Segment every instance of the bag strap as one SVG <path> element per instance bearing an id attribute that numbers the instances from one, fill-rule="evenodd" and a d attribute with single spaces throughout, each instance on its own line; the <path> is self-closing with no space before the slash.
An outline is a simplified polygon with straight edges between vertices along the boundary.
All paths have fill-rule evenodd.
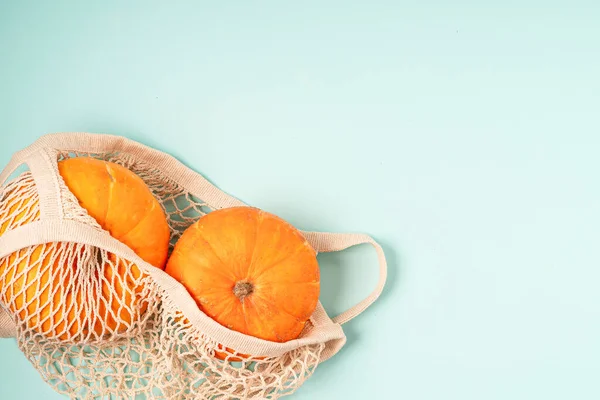
<path id="1" fill-rule="evenodd" d="M 33 176 L 38 194 L 40 214 L 41 219 L 56 218 L 63 218 L 63 209 L 61 204 L 60 187 L 58 179 L 59 173 L 56 164 L 57 152 L 52 149 L 40 149 L 39 151 L 31 155 L 25 162 L 28 166 Z"/>
<path id="2" fill-rule="evenodd" d="M 3 171 L 0 175 L 0 185 L 4 184 L 7 178 L 32 155 L 44 149 L 56 149 L 81 152 L 98 153 L 122 152 L 130 155 L 151 165 L 177 184 L 186 191 L 198 197 L 207 203 L 213 209 L 224 208 L 245 205 L 241 201 L 219 189 L 200 174 L 186 166 L 174 157 L 168 154 L 124 137 L 114 135 L 79 132 L 45 134 L 30 145 L 15 153 Z"/>
<path id="3" fill-rule="evenodd" d="M 387 276 L 387 264 L 384 252 L 381 246 L 370 236 L 363 234 L 346 234 L 319 232 L 304 232 L 305 237 L 317 252 L 332 252 L 341 251 L 356 245 L 365 244 L 370 244 L 376 249 L 379 265 L 379 281 L 374 291 L 366 298 L 354 306 L 333 318 L 334 323 L 344 324 L 363 312 L 380 296 L 384 288 Z"/>

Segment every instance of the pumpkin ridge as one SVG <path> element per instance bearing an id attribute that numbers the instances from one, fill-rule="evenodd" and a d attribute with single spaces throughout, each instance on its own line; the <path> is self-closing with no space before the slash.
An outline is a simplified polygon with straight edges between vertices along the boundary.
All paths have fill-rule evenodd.
<path id="1" fill-rule="evenodd" d="M 235 277 L 225 274 L 226 269 L 222 269 L 214 268 L 205 264 L 201 268 L 207 270 L 219 275 L 224 278 L 232 280 L 235 280 Z M 188 254 L 183 252 L 179 249 L 175 248 L 173 252 L 176 252 L 181 255 L 185 255 L 190 258 L 192 258 Z M 210 245 L 203 237 L 199 237 L 202 241 L 206 242 L 214 255 L 214 249 Z M 220 262 L 222 266 L 226 266 L 219 257 L 215 253 L 216 258 Z M 191 252 L 192 256 L 197 258 L 197 254 Z"/>
<path id="2" fill-rule="evenodd" d="M 300 246 L 292 252 L 290 252 L 285 256 L 281 259 L 274 262 L 270 265 L 269 266 L 264 268 L 255 276 L 254 277 L 255 279 L 259 277 L 265 273 L 276 267 L 282 263 L 296 256 L 303 250 L 304 244 Z M 254 275 L 254 271 L 249 269 L 248 277 L 249 275 L 249 277 Z"/>
<path id="3" fill-rule="evenodd" d="M 114 190 L 116 185 L 117 181 L 114 175 L 114 172 L 108 163 L 105 163 L 106 167 L 110 180 L 110 184 L 108 194 L 108 198 L 106 214 L 103 222 L 106 226 L 108 214 L 111 209 Z M 151 212 L 155 209 L 158 202 L 155 198 L 150 198 L 150 208 L 146 207 L 146 212 L 143 217 L 138 220 L 136 224 L 127 231 L 121 234 L 119 239 L 126 237 L 130 233 L 134 230 L 151 215 Z M 137 177 L 141 180 L 138 175 L 134 176 Z"/>
<path id="4" fill-rule="evenodd" d="M 299 317 L 294 315 L 280 307 L 274 302 L 271 301 L 263 296 L 260 295 L 256 293 L 256 297 L 259 297 L 263 302 L 277 310 L 277 312 L 279 312 L 283 314 L 285 314 L 293 318 L 298 322 L 301 323 L 306 323 Z"/>
<path id="5" fill-rule="evenodd" d="M 217 287 L 215 288 L 208 289 L 202 293 L 202 297 L 197 297 L 199 298 L 205 298 L 216 296 L 220 297 L 224 297 L 223 294 L 225 293 L 229 293 L 229 289 L 221 287 Z M 192 293 L 191 295 L 195 300 L 196 296 Z M 184 283 L 188 284 L 188 281 Z"/>
<path id="6" fill-rule="evenodd" d="M 270 328 L 270 332 L 268 333 L 272 333 L 272 337 L 278 338 L 279 336 L 275 330 L 275 326 L 267 321 L 264 320 L 261 312 L 260 311 L 259 307 L 257 307 L 253 296 L 248 300 L 253 304 L 251 305 L 255 308 L 255 312 L 256 316 L 260 323 L 260 325 L 264 330 L 265 326 Z M 248 333 L 253 336 L 255 336 L 255 334 L 248 331 Z M 261 300 L 263 299 L 259 296 L 255 296 L 257 297 Z"/>
<path id="7" fill-rule="evenodd" d="M 216 251 L 211 243 L 203 236 L 202 232 L 198 229 L 197 230 L 197 236 L 196 240 L 197 240 L 201 239 L 210 249 L 220 263 L 224 266 L 228 266 L 229 264 L 224 262 L 220 256 Z M 232 274 L 233 275 L 226 275 L 222 273 L 223 272 L 218 269 L 209 268 L 213 271 L 218 271 L 221 275 L 222 276 L 231 279 L 235 282 L 235 281 L 239 280 L 231 270 Z M 228 267 L 223 270 L 228 271 Z"/>
<path id="8" fill-rule="evenodd" d="M 242 304 L 242 311 L 245 326 L 244 333 L 248 333 L 249 331 L 249 327 L 247 317 L 246 305 L 245 302 L 241 302 Z"/>
<path id="9" fill-rule="evenodd" d="M 220 299 L 218 303 L 221 308 L 216 313 L 214 309 L 210 313 L 203 311 L 212 318 L 222 319 L 224 315 L 226 316 L 232 313 L 234 309 L 234 300 L 227 298 L 223 298 L 225 299 Z M 200 304 L 204 303 L 208 303 L 216 299 L 211 299 L 212 296 L 204 295 L 198 299 Z"/>
<path id="10" fill-rule="evenodd" d="M 157 204 L 153 201 L 152 200 L 150 209 L 147 209 L 145 215 L 140 219 L 136 225 L 132 227 L 132 228 L 121 235 L 121 239 L 125 237 L 135 229 L 150 216 L 151 216 L 151 212 L 155 209 L 156 205 Z M 109 193 L 112 193 L 112 189 L 111 192 Z"/>
<path id="11" fill-rule="evenodd" d="M 105 214 L 101 223 L 99 224 L 103 225 L 103 228 L 106 228 L 106 223 L 109 211 L 111 206 L 116 180 L 110 169 L 109 165 L 105 161 L 105 168 L 109 177 L 110 182 L 109 187 L 109 189 L 107 195 L 107 204 Z"/>
<path id="12" fill-rule="evenodd" d="M 320 282 L 318 281 L 295 282 L 290 282 L 273 280 L 269 280 L 269 284 L 274 285 L 284 285 L 288 286 L 303 285 L 319 285 L 320 287 Z"/>
<path id="13" fill-rule="evenodd" d="M 256 231 L 254 237 L 254 242 L 251 259 L 246 272 L 246 279 L 249 279 L 252 274 L 256 255 L 257 241 L 260 230 L 260 228 L 264 220 L 264 214 L 262 210 L 260 210 L 258 214 L 258 216 L 256 226 Z"/>
<path id="14" fill-rule="evenodd" d="M 227 266 L 216 253 L 214 249 L 209 242 L 200 235 L 195 238 L 194 244 L 201 240 L 206 243 L 208 247 L 217 260 L 220 264 L 221 269 L 211 264 L 203 263 L 201 267 L 204 271 L 209 271 L 222 277 L 233 282 L 237 281 L 237 278 L 226 268 L 222 268 Z M 184 252 L 180 249 L 176 248 L 172 251 L 177 251 L 178 254 L 183 255 L 193 260 L 197 260 L 200 256 L 194 252 Z M 191 253 L 191 256 L 187 255 Z"/>

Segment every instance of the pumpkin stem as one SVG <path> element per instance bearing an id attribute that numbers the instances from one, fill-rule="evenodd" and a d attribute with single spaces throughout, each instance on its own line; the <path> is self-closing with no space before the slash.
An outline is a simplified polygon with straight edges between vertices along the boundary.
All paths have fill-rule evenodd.
<path id="1" fill-rule="evenodd" d="M 253 293 L 254 289 L 254 285 L 251 283 L 247 281 L 238 281 L 235 285 L 233 289 L 233 294 L 237 297 L 242 303 L 246 297 Z"/>

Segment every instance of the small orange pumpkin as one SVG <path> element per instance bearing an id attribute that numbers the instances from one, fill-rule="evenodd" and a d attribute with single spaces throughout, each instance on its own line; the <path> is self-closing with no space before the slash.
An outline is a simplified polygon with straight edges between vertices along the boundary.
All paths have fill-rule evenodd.
<path id="1" fill-rule="evenodd" d="M 318 302 L 320 287 L 320 273 L 315 251 L 308 243 L 299 230 L 280 218 L 276 216 L 252 207 L 235 207 L 214 211 L 202 217 L 186 230 L 178 241 L 168 262 L 165 271 L 183 284 L 196 301 L 203 312 L 227 328 L 265 340 L 283 342 L 297 338 L 315 309 Z M 224 354 L 217 353 L 217 357 L 224 358 Z"/>
<path id="2" fill-rule="evenodd" d="M 144 306 L 140 304 L 140 297 L 130 293 L 140 293 L 143 288 L 132 281 L 142 275 L 138 267 L 134 265 L 130 274 L 126 274 L 126 265 L 111 254 L 110 261 L 104 264 L 101 299 L 83 299 L 79 292 L 74 299 L 73 293 L 55 289 L 76 273 L 77 256 L 71 265 L 60 265 L 52 252 L 42 252 L 43 246 L 36 246 L 29 261 L 25 259 L 15 264 L 17 257 L 22 258 L 27 249 L 12 253 L 0 266 L 0 275 L 5 272 L 6 279 L 0 283 L 0 293 L 4 293 L 5 299 L 10 299 L 14 293 L 21 293 L 8 305 L 12 312 L 19 312 L 20 319 L 27 319 L 29 327 L 34 328 L 41 322 L 41 333 L 64 340 L 72 337 L 80 331 L 86 332 L 92 329 L 99 335 L 105 333 L 106 328 L 121 333 L 144 312 Z M 91 216 L 114 237 L 130 247 L 141 258 L 155 267 L 163 269 L 167 258 L 170 233 L 165 215 L 161 207 L 141 178 L 129 170 L 117 164 L 86 157 L 77 157 L 59 161 L 58 169 L 66 185 Z M 5 221 L 0 227 L 0 236 L 6 231 L 28 223 L 38 217 L 37 213 L 30 212 L 36 206 L 37 198 L 27 198 L 6 202 L 0 208 L 0 221 Z M 79 326 L 77 316 L 85 317 L 82 303 L 99 300 L 98 315 L 92 317 L 95 321 L 92 326 Z M 63 274 L 50 274 L 60 268 L 66 268 Z M 54 251 L 64 251 L 60 243 Z M 21 191 L 31 190 L 31 187 L 20 187 Z M 21 273 L 29 268 L 27 275 Z M 43 253 L 44 260 L 38 262 Z M 67 314 L 63 315 L 63 304 Z M 54 264 L 47 268 L 52 259 Z M 107 303 L 112 311 L 108 312 Z M 36 267 L 29 267 L 35 263 Z"/>
<path id="3" fill-rule="evenodd" d="M 145 261 L 154 266 L 163 269 L 167 260 L 170 233 L 165 214 L 159 203 L 142 179 L 130 170 L 118 164 L 87 157 L 77 157 L 64 160 L 58 163 L 59 171 L 66 185 L 78 200 L 81 206 L 105 229 L 114 237 L 128 246 Z"/>

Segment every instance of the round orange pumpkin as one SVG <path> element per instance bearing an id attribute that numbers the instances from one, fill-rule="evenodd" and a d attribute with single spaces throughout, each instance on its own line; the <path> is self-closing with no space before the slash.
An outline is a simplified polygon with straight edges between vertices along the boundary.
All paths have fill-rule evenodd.
<path id="1" fill-rule="evenodd" d="M 183 284 L 196 301 L 202 311 L 225 327 L 249 335 L 270 341 L 283 342 L 297 338 L 315 309 L 318 302 L 320 287 L 320 276 L 316 253 L 297 229 L 279 217 L 252 207 L 235 207 L 214 211 L 202 217 L 186 230 L 178 241 L 168 262 L 165 271 Z M 225 355 L 217 353 L 220 359 Z"/>
<path id="2" fill-rule="evenodd" d="M 66 339 L 81 331 L 86 332 L 92 329 L 98 334 L 106 333 L 107 329 L 114 332 L 122 332 L 145 311 L 138 294 L 143 289 L 133 281 L 142 274 L 136 265 L 131 266 L 131 272 L 127 273 L 128 265 L 112 254 L 103 266 L 102 297 L 94 299 L 83 299 L 80 292 L 74 298 L 73 293 L 55 289 L 70 279 L 76 272 L 77 256 L 70 265 L 60 265 L 54 256 L 56 252 L 62 251 L 64 244 L 59 243 L 52 252 L 42 251 L 46 245 L 36 246 L 29 261 L 21 257 L 27 249 L 11 254 L 0 266 L 0 275 L 5 272 L 7 279 L 0 283 L 0 293 L 5 293 L 5 299 L 11 298 L 13 293 L 22 293 L 7 305 L 14 313 L 20 310 L 20 319 L 28 319 L 28 325 L 34 329 L 41 321 L 41 333 Z M 129 170 L 117 164 L 86 157 L 77 157 L 59 161 L 58 169 L 66 185 L 91 216 L 114 237 L 128 246 L 147 262 L 158 268 L 164 268 L 167 258 L 170 234 L 166 217 L 161 207 L 141 178 Z M 38 198 L 25 198 L 24 200 L 4 203 L 0 212 L 0 221 L 5 221 L 0 227 L 0 235 L 6 231 L 27 223 L 36 218 L 38 213 L 31 213 Z M 79 326 L 77 316 L 84 320 L 83 310 L 95 307 L 82 307 L 84 302 L 96 303 L 97 315 L 93 316 L 91 326 Z M 63 274 L 52 273 L 62 268 Z M 26 269 L 31 269 L 27 274 L 19 274 Z M 17 190 L 26 191 L 26 186 Z M 63 315 L 63 305 L 67 315 Z M 38 262 L 43 254 L 44 260 Z"/>

